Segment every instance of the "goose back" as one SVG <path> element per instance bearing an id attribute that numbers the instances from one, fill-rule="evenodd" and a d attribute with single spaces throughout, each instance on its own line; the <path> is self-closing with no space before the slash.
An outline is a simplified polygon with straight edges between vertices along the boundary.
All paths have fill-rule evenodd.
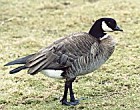
<path id="1" fill-rule="evenodd" d="M 85 56 L 90 53 L 92 45 L 96 42 L 98 43 L 98 42 L 97 38 L 95 38 L 87 33 L 79 32 L 81 33 L 75 33 L 65 37 L 59 40 L 58 40 L 51 45 L 46 48 L 41 50 L 34 55 L 30 58 L 27 61 L 25 65 L 25 66 L 29 68 L 28 73 L 31 74 L 36 74 L 36 73 L 41 71 L 42 70 L 47 69 L 62 70 L 66 71 L 68 68 L 72 68 L 73 64 L 73 62 Z"/>

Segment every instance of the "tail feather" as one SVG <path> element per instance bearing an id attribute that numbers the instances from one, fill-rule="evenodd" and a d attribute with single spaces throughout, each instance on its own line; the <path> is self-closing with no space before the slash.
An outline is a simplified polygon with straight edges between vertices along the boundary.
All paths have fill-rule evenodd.
<path id="1" fill-rule="evenodd" d="M 27 59 L 34 55 L 35 54 L 31 54 L 31 55 L 18 59 L 10 62 L 4 65 L 5 66 L 13 65 L 18 64 L 25 64 Z"/>
<path id="2" fill-rule="evenodd" d="M 20 66 L 10 71 L 9 73 L 12 74 L 16 73 L 22 70 L 27 68 L 25 65 L 28 58 L 32 57 L 34 54 L 32 54 L 25 57 L 21 58 L 20 58 L 16 60 L 10 62 L 4 65 L 4 66 L 8 66 L 18 64 L 25 64 L 22 66 Z"/>
<path id="3" fill-rule="evenodd" d="M 22 70 L 28 68 L 24 66 L 20 66 L 10 71 L 9 73 L 12 74 L 16 73 Z"/>

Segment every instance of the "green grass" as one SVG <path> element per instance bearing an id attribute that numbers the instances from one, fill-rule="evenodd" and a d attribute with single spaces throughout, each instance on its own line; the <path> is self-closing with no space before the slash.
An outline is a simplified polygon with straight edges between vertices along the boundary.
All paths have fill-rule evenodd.
<path id="1" fill-rule="evenodd" d="M 74 110 L 78 109 L 79 110 L 140 110 L 140 1 L 138 0 L 66 0 L 26 0 L 28 1 L 20 0 L 0 0 L 0 69 L 0 109 L 3 110 L 65 110 L 69 109 Z M 8 67 L 4 67 L 3 65 L 8 62 L 12 60 L 35 52 L 44 47 L 48 45 L 57 39 L 70 33 L 74 32 L 85 31 L 87 32 L 90 28 L 93 22 L 100 17 L 112 17 L 116 19 L 119 25 L 123 28 L 124 32 L 122 33 L 111 33 L 118 41 L 115 52 L 107 62 L 99 69 L 93 73 L 89 74 L 85 76 L 81 76 L 77 78 L 78 82 L 75 82 L 74 86 L 74 90 L 77 98 L 85 97 L 87 100 L 81 100 L 80 104 L 76 106 L 69 106 L 71 107 L 62 106 L 59 100 L 63 94 L 63 90 L 64 80 L 57 80 L 45 77 L 41 73 L 34 76 L 27 75 L 25 70 L 20 72 L 20 73 L 13 75 L 8 74 L 8 71 L 16 66 Z"/>

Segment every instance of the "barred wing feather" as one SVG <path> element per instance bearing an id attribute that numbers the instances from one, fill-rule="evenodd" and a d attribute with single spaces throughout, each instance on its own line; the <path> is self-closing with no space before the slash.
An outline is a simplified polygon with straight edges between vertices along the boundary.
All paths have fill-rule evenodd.
<path id="1" fill-rule="evenodd" d="M 61 70 L 65 69 L 71 66 L 74 61 L 77 60 L 83 56 L 85 56 L 91 52 L 91 46 L 93 49 L 92 44 L 93 44 L 98 41 L 97 40 L 97 39 L 91 36 L 87 33 L 76 33 L 61 39 L 55 42 L 51 45 L 44 49 L 43 49 L 34 55 L 30 58 L 28 60 L 25 66 L 28 67 L 29 67 L 28 73 L 30 74 L 34 74 L 44 69 L 48 69 Z"/>

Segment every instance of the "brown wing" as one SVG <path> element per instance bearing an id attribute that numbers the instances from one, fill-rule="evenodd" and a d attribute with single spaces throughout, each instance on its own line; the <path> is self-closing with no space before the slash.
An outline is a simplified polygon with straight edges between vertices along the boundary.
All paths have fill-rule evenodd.
<path id="1" fill-rule="evenodd" d="M 29 59 L 28 60 L 25 66 L 28 67 L 29 67 L 28 73 L 30 74 L 34 74 L 44 69 L 53 69 L 58 70 L 62 69 L 62 70 L 71 66 L 72 62 L 82 56 L 84 56 L 90 52 L 91 47 L 94 42 L 97 42 L 97 39 L 91 36 L 87 33 L 76 33 L 66 37 L 59 40 L 58 40 L 51 45 L 44 49 L 43 49 L 37 53 Z"/>

